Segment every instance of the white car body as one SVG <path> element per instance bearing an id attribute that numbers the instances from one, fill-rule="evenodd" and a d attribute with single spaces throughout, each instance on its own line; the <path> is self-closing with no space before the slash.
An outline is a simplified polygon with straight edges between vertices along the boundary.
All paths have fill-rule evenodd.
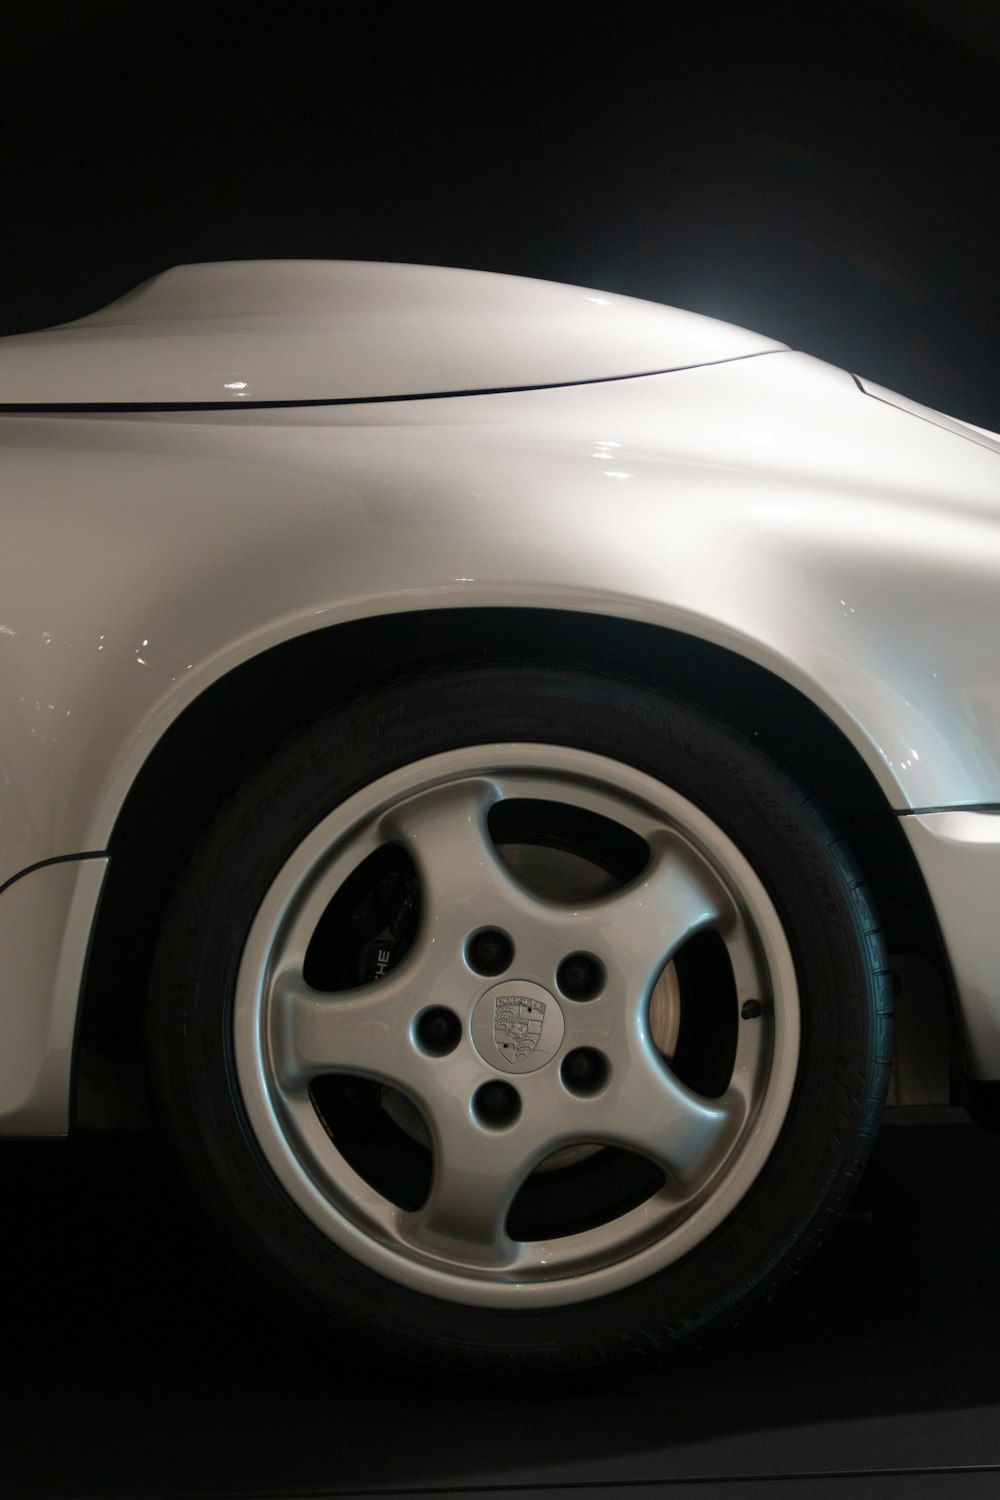
<path id="1" fill-rule="evenodd" d="M 63 328 L 0 340 L 0 716 L 0 1134 L 57 1134 L 69 1129 L 74 1034 L 114 829 L 160 739 L 201 696 L 264 652 L 320 633 L 330 646 L 351 622 L 489 608 L 628 622 L 709 644 L 785 683 L 820 711 L 854 751 L 909 840 L 943 934 L 970 1076 L 1000 1080 L 1000 927 L 993 912 L 1000 879 L 1000 438 L 911 404 L 773 341 L 704 318 L 604 293 L 470 272 L 363 264 L 281 262 L 187 267 L 167 273 L 100 313 Z"/>

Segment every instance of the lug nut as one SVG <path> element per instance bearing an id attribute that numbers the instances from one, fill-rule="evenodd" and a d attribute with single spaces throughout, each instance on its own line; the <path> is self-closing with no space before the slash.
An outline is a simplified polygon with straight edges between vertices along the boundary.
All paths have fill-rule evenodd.
<path id="1" fill-rule="evenodd" d="M 579 1001 L 594 999 L 604 987 L 606 975 L 603 966 L 597 958 L 587 953 L 577 952 L 569 955 L 560 963 L 556 976 L 557 984 L 561 992 L 568 998 Z"/>
<path id="2" fill-rule="evenodd" d="M 509 968 L 513 960 L 514 946 L 509 936 L 500 929 L 485 928 L 471 935 L 466 946 L 466 958 L 470 967 L 480 974 L 487 976 L 499 975 Z"/>
<path id="3" fill-rule="evenodd" d="M 609 1062 L 601 1053 L 591 1048 L 577 1048 L 566 1055 L 561 1066 L 561 1076 L 564 1084 L 571 1092 L 581 1095 L 589 1095 L 598 1092 L 605 1084 L 610 1074 Z"/>
<path id="4" fill-rule="evenodd" d="M 477 1090 L 473 1100 L 474 1111 L 481 1124 L 496 1128 L 512 1123 L 520 1113 L 521 1105 L 519 1096 L 514 1088 L 502 1081 L 493 1081 L 483 1085 Z"/>
<path id="5" fill-rule="evenodd" d="M 461 1038 L 462 1032 L 461 1022 L 453 1012 L 443 1007 L 433 1007 L 422 1014 L 418 1019 L 415 1030 L 418 1042 L 425 1051 L 435 1056 L 443 1056 L 454 1050 Z"/>

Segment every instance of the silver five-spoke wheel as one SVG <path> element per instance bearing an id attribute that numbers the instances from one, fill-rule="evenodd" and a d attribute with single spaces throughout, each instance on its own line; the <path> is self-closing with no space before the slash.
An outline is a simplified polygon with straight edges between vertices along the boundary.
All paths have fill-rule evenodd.
<path id="1" fill-rule="evenodd" d="M 521 744 L 460 749 L 419 761 L 375 782 L 324 819 L 278 873 L 249 935 L 238 980 L 234 1022 L 239 1083 L 258 1139 L 282 1185 L 330 1238 L 376 1269 L 438 1296 L 487 1304 L 575 1301 L 617 1289 L 682 1255 L 728 1216 L 766 1159 L 785 1118 L 799 1054 L 795 972 L 780 922 L 758 877 L 723 832 L 684 798 L 632 768 L 574 748 Z M 307 980 L 309 947 L 336 895 L 389 845 L 402 850 L 415 871 L 419 914 L 411 944 L 388 970 L 353 988 L 324 993 Z M 490 834 L 491 814 L 514 802 L 559 808 L 563 830 L 612 828 L 632 834 L 643 863 L 621 884 L 600 869 L 601 848 L 587 852 L 609 890 L 580 899 L 571 888 L 539 895 Z M 534 1238 L 515 1234 L 511 1210 L 532 1174 L 548 1175 L 580 1148 L 616 1147 L 652 1165 L 648 1196 L 586 1229 Z M 653 999 L 668 967 L 696 936 L 712 934 L 728 960 L 727 1080 L 714 1098 L 698 1092 L 672 1067 L 668 1049 L 684 1004 L 700 1003 L 674 985 L 676 1015 Z M 404 1207 L 341 1150 L 314 1085 L 330 1076 L 373 1081 L 397 1119 L 430 1154 L 422 1202 Z M 584 856 L 574 850 L 577 890 Z"/>

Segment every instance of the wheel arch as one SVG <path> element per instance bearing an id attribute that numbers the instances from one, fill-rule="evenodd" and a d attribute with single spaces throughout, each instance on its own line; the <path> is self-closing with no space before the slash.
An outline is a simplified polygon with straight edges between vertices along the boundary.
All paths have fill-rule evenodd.
<path id="1" fill-rule="evenodd" d="M 726 648 L 669 628 L 618 618 L 547 608 L 445 608 L 352 621 L 294 638 L 252 657 L 209 686 L 167 729 L 140 769 L 116 818 L 109 845 L 112 857 L 81 1000 L 74 1055 L 71 1120 L 75 1129 L 141 1128 L 148 1116 L 143 1049 L 145 978 L 174 888 L 204 829 L 256 762 L 279 741 L 329 707 L 386 682 L 441 667 L 504 660 L 597 670 L 674 691 L 753 736 L 814 793 L 851 841 L 871 885 L 891 950 L 920 954 L 950 983 L 933 907 L 897 817 L 863 758 L 820 708 L 774 673 Z"/>

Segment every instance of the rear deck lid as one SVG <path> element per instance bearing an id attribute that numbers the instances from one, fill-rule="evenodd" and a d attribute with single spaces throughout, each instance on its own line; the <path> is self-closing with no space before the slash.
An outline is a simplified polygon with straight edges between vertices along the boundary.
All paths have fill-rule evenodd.
<path id="1" fill-rule="evenodd" d="M 205 405 L 382 399 L 571 384 L 706 364 L 781 349 L 784 345 L 714 319 L 619 295 L 499 274 L 423 266 L 333 261 L 261 261 L 184 265 L 160 274 L 99 312 L 57 328 L 0 339 L 0 405 Z"/>

